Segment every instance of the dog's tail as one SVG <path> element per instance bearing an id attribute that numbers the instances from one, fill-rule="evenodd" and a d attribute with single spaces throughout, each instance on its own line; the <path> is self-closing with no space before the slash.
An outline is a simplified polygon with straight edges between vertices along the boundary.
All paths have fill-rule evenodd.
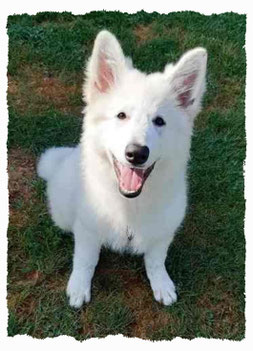
<path id="1" fill-rule="evenodd" d="M 38 162 L 37 167 L 37 172 L 40 177 L 47 181 L 48 181 L 55 172 L 59 167 L 60 163 L 75 149 L 71 147 L 54 147 L 45 151 L 41 156 Z"/>

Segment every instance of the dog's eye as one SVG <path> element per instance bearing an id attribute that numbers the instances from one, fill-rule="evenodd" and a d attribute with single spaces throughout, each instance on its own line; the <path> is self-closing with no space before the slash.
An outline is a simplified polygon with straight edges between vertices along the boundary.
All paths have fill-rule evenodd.
<path id="1" fill-rule="evenodd" d="M 117 116 L 117 118 L 121 119 L 125 119 L 126 118 L 126 114 L 124 112 L 120 112 Z"/>
<path id="2" fill-rule="evenodd" d="M 158 126 L 159 127 L 160 127 L 166 124 L 163 118 L 159 116 L 158 116 L 154 119 L 153 120 L 154 125 Z"/>

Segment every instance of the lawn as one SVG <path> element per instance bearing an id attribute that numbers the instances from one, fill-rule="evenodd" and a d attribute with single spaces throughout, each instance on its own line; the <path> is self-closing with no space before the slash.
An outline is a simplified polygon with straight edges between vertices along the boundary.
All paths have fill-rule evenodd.
<path id="1" fill-rule="evenodd" d="M 243 164 L 245 157 L 245 120 L 244 109 L 246 62 L 244 46 L 245 38 L 246 16 L 233 13 L 207 16 L 192 12 L 181 12 L 165 15 L 141 12 L 134 14 L 115 12 L 96 12 L 75 16 L 70 13 L 43 12 L 32 16 L 26 14 L 9 16 L 7 24 L 9 39 L 8 90 L 9 120 L 8 157 L 10 215 L 8 234 L 8 303 L 9 312 L 8 335 L 25 334 L 40 338 L 70 335 L 78 340 L 115 334 L 154 340 L 169 340 L 178 336 L 190 339 L 198 337 L 240 340 L 245 336 L 244 293 L 245 255 L 244 220 L 244 189 Z M 95 36 L 100 30 L 105 28 L 113 32 L 119 39 L 126 54 L 132 57 L 136 67 L 147 72 L 162 70 L 166 63 L 177 60 L 186 50 L 198 46 L 206 47 L 209 55 L 208 64 L 207 90 L 202 111 L 196 120 L 188 172 L 189 180 L 189 203 L 187 215 L 170 249 L 170 259 L 167 263 L 167 268 L 178 289 L 178 302 L 170 307 L 164 307 L 154 300 L 147 279 L 142 258 L 126 254 L 122 256 L 104 249 L 94 276 L 91 303 L 78 310 L 73 310 L 68 306 L 65 289 L 72 265 L 73 237 L 54 226 L 47 212 L 44 182 L 36 176 L 36 159 L 42 151 L 53 145 L 73 145 L 79 142 L 82 119 L 82 88 L 84 65 L 90 54 Z"/>

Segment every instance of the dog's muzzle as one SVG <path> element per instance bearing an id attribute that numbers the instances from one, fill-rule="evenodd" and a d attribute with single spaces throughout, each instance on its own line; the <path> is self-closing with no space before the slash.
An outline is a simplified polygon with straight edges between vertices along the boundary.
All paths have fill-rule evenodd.
<path id="1" fill-rule="evenodd" d="M 144 184 L 146 180 L 154 168 L 155 162 L 149 167 L 145 169 L 144 168 L 130 167 L 125 165 L 121 163 L 113 156 L 113 162 L 116 175 L 118 180 L 119 186 L 119 190 L 122 195 L 128 198 L 133 198 L 138 196 L 141 192 Z"/>

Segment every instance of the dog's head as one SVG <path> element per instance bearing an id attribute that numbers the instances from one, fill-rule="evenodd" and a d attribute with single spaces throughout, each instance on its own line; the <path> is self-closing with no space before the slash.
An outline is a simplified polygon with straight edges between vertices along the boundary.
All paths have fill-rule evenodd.
<path id="1" fill-rule="evenodd" d="M 131 60 L 125 57 L 119 43 L 115 37 L 107 31 L 102 31 L 97 36 L 91 57 L 88 63 L 86 82 L 84 88 L 84 95 L 87 106 L 87 114 L 85 122 L 87 133 L 93 135 L 94 148 L 110 162 L 118 182 L 120 192 L 127 197 L 135 197 L 140 194 L 144 183 L 151 173 L 155 173 L 158 163 L 168 166 L 172 170 L 186 164 L 188 158 L 193 121 L 200 109 L 202 97 L 205 89 L 205 82 L 207 55 L 206 50 L 202 48 L 193 49 L 182 56 L 178 63 L 167 65 L 163 73 L 153 73 L 148 75 L 139 71 L 132 66 Z"/>

